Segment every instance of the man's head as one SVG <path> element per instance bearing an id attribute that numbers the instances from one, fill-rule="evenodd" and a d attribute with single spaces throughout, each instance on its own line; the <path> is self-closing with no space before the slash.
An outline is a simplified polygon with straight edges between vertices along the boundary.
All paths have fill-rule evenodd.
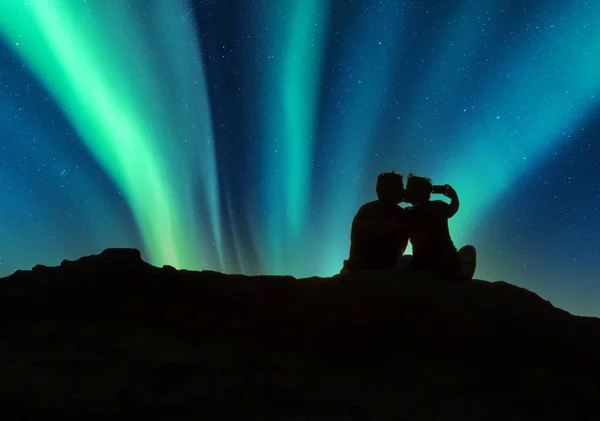
<path id="1" fill-rule="evenodd" d="M 384 172 L 380 173 L 377 179 L 376 191 L 379 200 L 395 204 L 398 204 L 403 201 L 404 195 L 403 175 L 395 172 L 395 169 L 390 172 Z"/>
<path id="2" fill-rule="evenodd" d="M 432 190 L 432 183 L 430 178 L 416 176 L 410 172 L 407 179 L 405 194 L 405 201 L 414 205 L 415 204 L 424 202 L 429 201 Z"/>

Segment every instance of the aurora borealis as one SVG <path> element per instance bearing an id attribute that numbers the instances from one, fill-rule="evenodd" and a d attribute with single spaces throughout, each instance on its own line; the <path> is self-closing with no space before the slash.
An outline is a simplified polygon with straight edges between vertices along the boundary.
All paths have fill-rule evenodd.
<path id="1" fill-rule="evenodd" d="M 600 8 L 594 1 L 456 1 L 452 2 L 340 0 L 173 1 L 169 0 L 87 1 L 4 0 L 0 5 L 0 277 L 39 264 L 54 265 L 111 247 L 137 247 L 151 264 L 229 272 L 329 276 L 338 272 L 348 253 L 350 221 L 361 204 L 374 198 L 375 176 L 383 170 L 412 171 L 455 186 L 462 204 L 450 228 L 457 247 L 470 242 L 478 248 L 478 279 L 504 280 L 532 290 L 556 305 L 576 314 L 600 316 L 600 185 L 598 132 L 600 128 Z"/>

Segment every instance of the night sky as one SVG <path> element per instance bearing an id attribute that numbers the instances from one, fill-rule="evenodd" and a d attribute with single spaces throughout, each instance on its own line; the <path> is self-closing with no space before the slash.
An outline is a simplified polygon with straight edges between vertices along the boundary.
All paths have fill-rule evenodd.
<path id="1" fill-rule="evenodd" d="M 579 315 L 600 316 L 600 7 L 598 0 L 423 1 L 325 0 L 234 0 L 192 1 L 158 0 L 88 1 L 2 0 L 0 7 L 0 277 L 38 264 L 55 265 L 113 247 L 138 247 L 150 263 L 189 269 L 210 269 L 230 273 L 332 276 L 348 256 L 351 220 L 361 204 L 374 199 L 377 173 L 391 170 L 428 176 L 437 184 L 451 183 L 458 192 L 462 207 L 449 225 L 456 247 L 472 243 L 478 249 L 477 279 L 506 281 L 530 289 L 557 306 Z"/>

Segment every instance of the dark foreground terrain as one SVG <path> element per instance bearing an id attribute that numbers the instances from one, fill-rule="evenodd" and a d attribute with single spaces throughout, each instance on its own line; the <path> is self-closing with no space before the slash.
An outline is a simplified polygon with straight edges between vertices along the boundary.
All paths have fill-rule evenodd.
<path id="1" fill-rule="evenodd" d="M 108 249 L 101 254 L 63 263 L 60 267 L 37 267 L 0 280 L 0 392 L 2 419 L 128 419 L 217 420 L 226 419 L 297 420 L 600 420 L 600 319 L 577 317 L 552 306 L 534 293 L 503 282 L 474 281 L 467 284 L 449 284 L 422 274 L 386 272 L 330 278 L 253 277 L 157 268 L 142 261 L 137 250 Z"/>

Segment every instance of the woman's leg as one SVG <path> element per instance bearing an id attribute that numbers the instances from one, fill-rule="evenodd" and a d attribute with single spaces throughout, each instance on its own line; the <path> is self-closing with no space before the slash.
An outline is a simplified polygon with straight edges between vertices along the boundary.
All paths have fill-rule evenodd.
<path id="1" fill-rule="evenodd" d="M 457 253 L 461 262 L 461 272 L 462 276 L 472 280 L 476 269 L 476 250 L 474 246 L 470 245 L 467 245 L 459 249 Z"/>

